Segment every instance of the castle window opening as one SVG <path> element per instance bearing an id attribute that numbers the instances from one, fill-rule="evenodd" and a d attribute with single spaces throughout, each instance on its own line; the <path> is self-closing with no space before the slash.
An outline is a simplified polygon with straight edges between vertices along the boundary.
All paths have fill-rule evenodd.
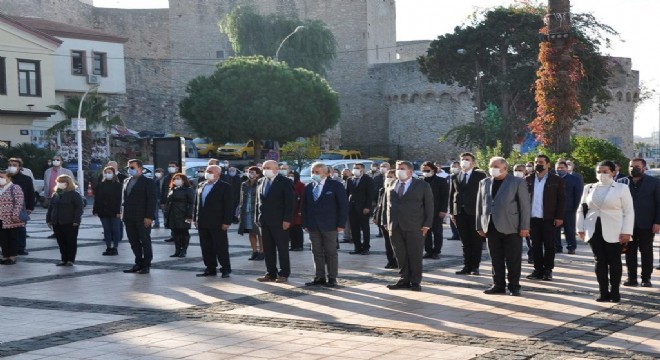
<path id="1" fill-rule="evenodd" d="M 632 100 L 632 96 L 630 92 L 627 92 L 626 95 L 626 100 L 627 102 L 631 102 Z"/>
<path id="2" fill-rule="evenodd" d="M 225 58 L 225 54 L 224 50 L 220 50 L 216 51 L 216 58 L 219 59 L 223 59 Z"/>

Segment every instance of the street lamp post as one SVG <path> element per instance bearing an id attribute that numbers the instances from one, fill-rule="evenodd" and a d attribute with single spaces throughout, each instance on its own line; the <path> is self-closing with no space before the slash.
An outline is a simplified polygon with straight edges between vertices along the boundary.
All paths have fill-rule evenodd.
<path id="1" fill-rule="evenodd" d="M 96 87 L 90 87 L 83 95 L 80 101 L 79 106 L 77 119 L 71 123 L 75 123 L 75 127 L 77 134 L 77 156 L 78 168 L 77 172 L 78 188 L 81 196 L 85 196 L 85 189 L 83 168 L 83 164 L 82 157 L 83 159 L 82 136 L 82 131 L 86 130 L 86 119 L 81 118 L 82 107 L 84 100 L 90 91 L 96 89 Z"/>
<path id="2" fill-rule="evenodd" d="M 285 37 L 279 45 L 274 58 L 275 61 L 279 61 L 279 53 L 284 43 L 292 36 L 296 33 L 304 29 L 304 26 L 298 26 L 294 29 L 295 30 Z"/>

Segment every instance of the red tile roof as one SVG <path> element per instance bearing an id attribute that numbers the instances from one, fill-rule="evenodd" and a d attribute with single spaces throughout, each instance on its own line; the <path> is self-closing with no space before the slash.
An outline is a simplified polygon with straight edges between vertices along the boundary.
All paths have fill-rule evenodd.
<path id="1" fill-rule="evenodd" d="M 12 19 L 37 30 L 52 36 L 56 36 L 64 38 L 69 38 L 90 40 L 119 43 L 124 43 L 128 41 L 128 38 L 111 35 L 95 30 L 47 20 L 40 18 L 11 16 Z"/>
<path id="2" fill-rule="evenodd" d="M 15 27 L 32 34 L 42 39 L 55 44 L 58 46 L 62 43 L 62 41 L 44 32 L 40 31 L 21 22 L 11 17 L 4 14 L 0 13 L 0 21 L 3 21 Z"/>

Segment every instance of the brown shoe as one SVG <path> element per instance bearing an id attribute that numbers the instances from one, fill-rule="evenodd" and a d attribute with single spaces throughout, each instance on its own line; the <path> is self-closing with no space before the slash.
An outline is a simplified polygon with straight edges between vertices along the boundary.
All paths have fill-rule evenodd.
<path id="1" fill-rule="evenodd" d="M 284 283 L 288 282 L 288 277 L 283 277 L 282 276 L 278 277 L 275 281 L 277 283 Z"/>
<path id="2" fill-rule="evenodd" d="M 257 281 L 262 282 L 274 282 L 277 280 L 274 277 L 267 274 L 262 277 L 258 278 L 257 277 Z"/>

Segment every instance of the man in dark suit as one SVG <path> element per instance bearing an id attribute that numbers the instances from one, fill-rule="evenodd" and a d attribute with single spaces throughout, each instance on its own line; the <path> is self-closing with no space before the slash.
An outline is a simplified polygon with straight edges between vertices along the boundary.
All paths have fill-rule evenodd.
<path id="1" fill-rule="evenodd" d="M 216 276 L 217 272 L 216 267 L 220 262 L 222 277 L 227 278 L 231 272 L 230 256 L 229 256 L 227 231 L 233 220 L 234 211 L 231 186 L 227 183 L 220 180 L 222 169 L 216 165 L 209 165 L 206 170 L 205 181 L 199 184 L 197 188 L 193 216 L 193 220 L 199 233 L 200 243 L 204 263 L 206 267 L 203 273 L 195 275 L 199 277 Z"/>
<path id="2" fill-rule="evenodd" d="M 629 242 L 626 254 L 626 263 L 628 271 L 628 280 L 622 285 L 627 286 L 638 286 L 637 273 L 637 255 L 638 249 L 641 256 L 641 287 L 652 287 L 651 276 L 653 269 L 653 245 L 654 235 L 660 232 L 660 180 L 645 174 L 646 162 L 643 158 L 634 158 L 629 163 L 630 176 L 619 180 L 622 183 L 628 183 L 633 202 L 635 217 L 635 224 L 632 237 L 633 241 Z"/>
<path id="3" fill-rule="evenodd" d="M 446 179 L 438 176 L 437 172 L 439 168 L 433 163 L 426 161 L 420 167 L 424 177 L 424 181 L 428 183 L 432 190 L 434 202 L 434 209 L 433 224 L 431 230 L 427 234 L 425 238 L 425 251 L 424 258 L 439 259 L 443 244 L 443 226 L 444 218 L 447 213 L 449 185 Z"/>
<path id="4" fill-rule="evenodd" d="M 479 182 L 488 176 L 483 171 L 475 169 L 475 156 L 471 153 L 462 153 L 460 156 L 460 163 L 461 171 L 457 174 L 451 175 L 449 200 L 449 204 L 451 219 L 456 225 L 462 244 L 464 263 L 463 268 L 455 273 L 461 275 L 469 275 L 467 274 L 479 275 L 479 268 L 481 260 L 483 247 L 483 240 L 476 231 L 475 218 L 475 208 L 479 186 Z"/>
<path id="5" fill-rule="evenodd" d="M 375 192 L 374 193 L 374 198 L 373 203 L 377 205 L 378 199 L 378 195 L 380 191 L 384 186 L 387 172 L 390 170 L 390 165 L 388 162 L 384 162 L 377 166 L 376 169 L 375 175 L 373 175 L 373 180 Z M 384 236 L 381 228 L 379 225 L 378 230 L 378 234 L 375 236 L 379 238 Z M 372 168 L 376 165 L 374 164 Z"/>
<path id="6" fill-rule="evenodd" d="M 263 171 L 264 177 L 258 181 L 255 210 L 256 222 L 261 228 L 263 247 L 267 272 L 263 277 L 256 279 L 261 282 L 271 282 L 286 283 L 290 274 L 289 247 L 289 238 L 288 231 L 293 220 L 295 196 L 292 181 L 280 174 L 277 162 L 269 160 L 263 163 Z M 280 270 L 278 273 L 277 264 L 278 256 L 280 264 Z"/>
<path id="7" fill-rule="evenodd" d="M 564 180 L 559 176 L 549 173 L 550 159 L 546 155 L 540 154 L 535 159 L 535 172 L 525 178 L 530 196 L 531 204 L 531 212 L 530 233 L 534 262 L 534 271 L 526 278 L 533 279 L 552 280 L 552 271 L 554 267 L 555 251 L 555 237 L 557 228 L 562 226 L 565 214 L 566 197 Z"/>
<path id="8" fill-rule="evenodd" d="M 140 160 L 134 159 L 128 162 L 130 177 L 124 181 L 123 194 L 123 206 L 122 217 L 131 248 L 135 256 L 135 265 L 131 268 L 123 271 L 126 273 L 132 273 L 149 274 L 153 255 L 150 232 L 154 213 L 157 201 L 155 198 L 154 186 L 154 182 L 150 179 L 143 175 L 143 165 Z"/>
<path id="9" fill-rule="evenodd" d="M 313 181 L 306 186 L 301 209 L 302 215 L 302 226 L 309 234 L 312 245 L 312 250 L 315 269 L 315 277 L 312 282 L 305 283 L 307 286 L 318 285 L 336 286 L 338 270 L 337 233 L 343 231 L 348 215 L 348 203 L 343 184 L 328 177 L 328 167 L 321 163 L 314 163 L 311 168 Z M 326 283 L 326 265 L 328 278 Z"/>
<path id="10" fill-rule="evenodd" d="M 234 167 L 230 167 L 227 172 L 226 180 L 225 181 L 230 184 L 231 188 L 232 198 L 232 202 L 234 209 L 233 223 L 238 223 L 238 215 L 235 211 L 239 204 L 240 200 L 241 187 L 242 181 L 241 177 L 238 173 L 238 169 Z"/>
<path id="11" fill-rule="evenodd" d="M 163 212 L 165 218 L 167 217 L 167 213 L 165 211 L 167 203 L 167 197 L 169 193 L 172 178 L 175 174 L 179 172 L 179 164 L 175 161 L 171 161 L 168 163 L 167 174 L 160 181 L 161 185 L 160 198 L 159 200 L 161 209 Z M 174 233 L 171 229 L 171 235 L 169 239 L 163 240 L 166 242 L 174 242 Z"/>
<path id="12" fill-rule="evenodd" d="M 490 255 L 492 260 L 493 282 L 492 287 L 484 291 L 485 294 L 505 294 L 507 287 L 506 281 L 508 278 L 508 286 L 509 294 L 513 296 L 519 296 L 522 254 L 522 238 L 529 236 L 530 216 L 530 207 L 529 196 L 526 184 L 523 179 L 508 174 L 508 166 L 505 159 L 500 157 L 492 157 L 489 163 L 489 170 L 490 176 L 480 182 L 476 206 L 476 226 L 479 235 L 487 238 Z"/>
<path id="13" fill-rule="evenodd" d="M 18 158 L 9 158 L 7 171 L 13 183 L 21 187 L 24 195 L 24 204 L 22 204 L 28 215 L 30 215 L 34 209 L 36 201 L 33 179 L 30 177 L 22 173 L 23 165 L 22 159 Z M 28 255 L 26 248 L 27 235 L 26 226 L 18 227 L 17 234 L 17 255 Z"/>
<path id="14" fill-rule="evenodd" d="M 387 286 L 390 290 L 403 289 L 409 289 L 415 291 L 421 291 L 422 267 L 422 256 L 424 249 L 424 240 L 427 233 L 433 224 L 434 212 L 434 199 L 430 185 L 424 181 L 412 177 L 414 166 L 408 161 L 398 161 L 396 167 L 397 181 L 390 182 L 385 190 L 387 227 L 391 237 L 392 247 L 399 266 L 400 279 L 395 283 Z"/>
<path id="15" fill-rule="evenodd" d="M 564 180 L 565 186 L 566 199 L 564 221 L 562 226 L 564 230 L 564 236 L 566 240 L 568 254 L 575 254 L 575 250 L 577 246 L 575 217 L 577 211 L 580 206 L 580 200 L 582 196 L 584 185 L 579 177 L 568 173 L 568 164 L 564 161 L 558 161 L 555 167 L 556 173 Z M 557 228 L 555 235 L 555 253 L 562 253 L 561 232 L 561 228 Z"/>
<path id="16" fill-rule="evenodd" d="M 356 163 L 353 168 L 353 178 L 347 181 L 347 192 L 349 203 L 349 220 L 351 228 L 351 233 L 354 245 L 354 250 L 349 254 L 357 254 L 368 255 L 370 248 L 370 231 L 369 220 L 373 205 L 372 203 L 375 198 L 375 189 L 373 179 L 365 174 L 364 164 Z"/>

